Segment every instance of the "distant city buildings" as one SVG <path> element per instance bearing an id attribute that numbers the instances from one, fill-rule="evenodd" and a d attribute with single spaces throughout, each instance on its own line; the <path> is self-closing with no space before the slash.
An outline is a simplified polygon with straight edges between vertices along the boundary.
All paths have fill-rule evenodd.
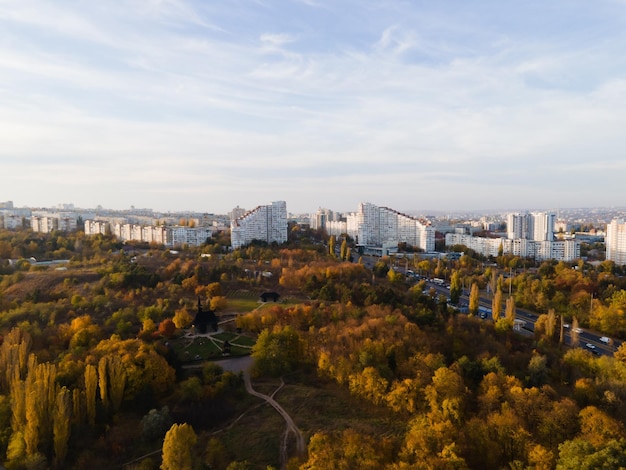
<path id="1" fill-rule="evenodd" d="M 449 233 L 445 235 L 445 246 L 464 245 L 480 254 L 487 256 L 498 256 L 501 249 L 503 254 L 510 254 L 524 258 L 531 258 L 541 261 L 551 259 L 562 261 L 571 261 L 580 258 L 580 242 L 572 239 L 554 240 L 554 230 L 556 218 L 555 214 L 547 212 L 536 212 L 528 214 L 511 213 L 507 215 L 507 238 L 499 237 L 492 238 L 484 237 L 475 237 L 461 233 Z"/>
<path id="2" fill-rule="evenodd" d="M 77 215 L 70 212 L 59 212 L 53 213 L 43 212 L 34 213 L 31 217 L 31 227 L 34 232 L 49 233 L 53 231 L 69 232 L 77 230 Z"/>
<path id="3" fill-rule="evenodd" d="M 615 218 L 607 226 L 605 239 L 606 249 L 606 259 L 614 262 L 619 265 L 626 265 L 626 224 L 623 218 Z"/>
<path id="4" fill-rule="evenodd" d="M 84 224 L 84 230 L 86 235 L 111 234 L 122 241 L 133 241 L 159 244 L 168 247 L 177 247 L 185 245 L 192 246 L 200 246 L 212 237 L 212 227 L 198 227 L 180 226 L 144 225 L 125 223 L 116 223 L 112 225 L 109 221 L 97 220 L 87 220 Z"/>
<path id="5" fill-rule="evenodd" d="M 333 222 L 341 222 L 341 215 L 329 209 L 319 208 L 315 214 L 310 218 L 310 224 L 311 228 L 315 230 L 322 229 L 327 230 Z"/>
<path id="6" fill-rule="evenodd" d="M 348 214 L 345 222 L 338 221 L 328 225 L 331 229 L 328 233 L 335 234 L 340 230 L 355 240 L 357 246 L 370 247 L 392 246 L 397 248 L 400 242 L 427 251 L 434 251 L 435 243 L 435 230 L 429 221 L 407 215 L 386 207 L 382 207 L 366 202 L 360 203 L 356 212 Z"/>
<path id="7" fill-rule="evenodd" d="M 231 222 L 231 244 L 233 249 L 237 249 L 249 244 L 254 240 L 281 244 L 286 242 L 288 233 L 287 222 L 287 210 L 285 201 L 272 202 L 270 205 L 259 206 L 239 217 Z"/>
<path id="8" fill-rule="evenodd" d="M 551 241 L 554 237 L 555 224 L 556 218 L 555 214 L 546 212 L 535 212 L 527 214 L 512 213 L 507 215 L 507 239 L 522 239 L 538 241 Z"/>

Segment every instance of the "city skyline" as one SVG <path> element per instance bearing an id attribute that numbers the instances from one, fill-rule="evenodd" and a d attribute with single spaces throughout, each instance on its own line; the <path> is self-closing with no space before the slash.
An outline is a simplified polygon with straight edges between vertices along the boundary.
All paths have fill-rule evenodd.
<path id="1" fill-rule="evenodd" d="M 626 3 L 615 0 L 576 4 L 564 1 L 546 2 L 460 4 L 446 1 L 431 5 L 400 2 L 265 1 L 212 4 L 197 1 L 123 2 L 112 8 L 106 4 L 30 1 L 8 2 L 0 13 L 0 164 L 3 171 L 0 200 L 14 200 L 17 206 L 44 207 L 53 201 L 88 208 L 103 207 L 119 210 L 135 206 L 157 210 L 226 213 L 237 205 L 249 209 L 269 201 L 285 200 L 290 213 L 310 213 L 322 206 L 349 213 L 363 200 L 407 212 L 541 209 L 623 206 L 626 190 L 621 181 L 626 165 L 620 151 L 624 146 L 626 77 L 623 51 L 626 44 Z"/>

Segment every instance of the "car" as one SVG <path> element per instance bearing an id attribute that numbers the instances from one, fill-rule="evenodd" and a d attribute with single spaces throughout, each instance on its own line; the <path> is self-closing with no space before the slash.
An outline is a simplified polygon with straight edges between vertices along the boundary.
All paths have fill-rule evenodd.
<path id="1" fill-rule="evenodd" d="M 566 323 L 564 324 L 563 325 L 563 326 L 565 329 L 569 329 L 570 328 L 570 324 Z"/>
<path id="2" fill-rule="evenodd" d="M 585 347 L 591 350 L 595 350 L 596 348 L 596 346 L 590 343 L 586 343 Z"/>
<path id="3" fill-rule="evenodd" d="M 606 344 L 610 344 L 611 340 L 611 339 L 605 336 L 604 336 L 600 338 L 600 341 Z"/>
<path id="4" fill-rule="evenodd" d="M 584 331 L 580 328 L 575 328 L 574 331 L 575 333 L 579 334 L 583 332 Z"/>

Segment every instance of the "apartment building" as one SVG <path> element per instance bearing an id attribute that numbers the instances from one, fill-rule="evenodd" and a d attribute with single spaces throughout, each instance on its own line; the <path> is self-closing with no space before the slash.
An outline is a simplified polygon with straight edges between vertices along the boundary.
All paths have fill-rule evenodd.
<path id="1" fill-rule="evenodd" d="M 429 251 L 433 251 L 435 243 L 435 231 L 430 222 L 422 219 L 415 218 L 386 207 L 380 207 L 370 203 L 360 203 L 357 212 L 348 215 L 346 225 L 348 235 L 355 239 L 357 244 L 363 246 L 378 246 L 403 243 Z"/>
<path id="2" fill-rule="evenodd" d="M 143 225 L 126 223 L 115 223 L 111 226 L 110 221 L 104 221 L 86 220 L 84 225 L 85 235 L 105 234 L 112 233 L 114 236 L 122 241 L 134 241 L 164 245 L 168 247 L 175 247 L 184 245 L 195 246 L 199 246 L 205 243 L 207 239 L 212 237 L 212 229 L 208 227 L 164 226 Z"/>
<path id="3" fill-rule="evenodd" d="M 280 244 L 286 242 L 288 233 L 287 222 L 287 210 L 285 201 L 276 201 L 269 205 L 259 206 L 231 222 L 231 244 L 233 249 L 237 249 L 241 247 L 249 244 L 254 240 L 260 240 L 269 243 L 275 242 Z"/>
<path id="4" fill-rule="evenodd" d="M 84 225 L 84 231 L 85 235 L 95 235 L 100 234 L 105 235 L 111 233 L 110 223 L 107 221 L 85 220 Z"/>
<path id="5" fill-rule="evenodd" d="M 49 233 L 55 230 L 66 232 L 75 231 L 77 228 L 77 218 L 76 214 L 60 212 L 55 213 L 40 212 L 36 213 L 33 213 L 31 217 L 31 227 L 34 232 Z"/>
<path id="6" fill-rule="evenodd" d="M 532 258 L 539 261 L 553 259 L 559 261 L 572 261 L 580 258 L 580 242 L 576 240 L 538 241 L 524 239 L 520 238 L 516 239 L 500 238 L 475 237 L 467 234 L 451 233 L 445 234 L 445 242 L 446 246 L 463 245 L 485 256 L 497 257 L 501 247 L 503 254 L 510 254 L 524 258 Z"/>
<path id="7" fill-rule="evenodd" d="M 556 214 L 547 212 L 535 212 L 527 214 L 511 213 L 507 215 L 507 239 L 524 239 L 538 241 L 552 241 L 554 238 L 554 233 L 556 221 Z"/>
<path id="8" fill-rule="evenodd" d="M 624 219 L 619 218 L 617 219 L 613 219 L 607 226 L 605 239 L 606 249 L 606 259 L 614 262 L 619 265 L 626 265 L 626 224 Z"/>

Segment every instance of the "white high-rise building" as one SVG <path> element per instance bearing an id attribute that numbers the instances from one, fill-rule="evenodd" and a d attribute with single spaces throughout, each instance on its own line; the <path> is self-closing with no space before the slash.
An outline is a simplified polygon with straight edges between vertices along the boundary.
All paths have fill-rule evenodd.
<path id="1" fill-rule="evenodd" d="M 626 265 L 626 224 L 624 219 L 613 219 L 607 226 L 606 237 L 605 235 L 606 253 L 606 259 L 614 262 L 619 265 Z"/>
<path id="2" fill-rule="evenodd" d="M 392 244 L 396 245 L 401 242 L 428 251 L 434 251 L 435 239 L 435 231 L 429 221 L 415 218 L 386 207 L 379 207 L 370 203 L 360 203 L 356 213 L 348 215 L 346 225 L 348 235 L 355 239 L 358 245 L 369 246 L 380 246 Z"/>
<path id="3" fill-rule="evenodd" d="M 332 210 L 321 208 L 319 208 L 310 221 L 311 228 L 315 230 L 320 229 L 327 229 L 329 222 L 336 221 L 335 216 Z"/>
<path id="4" fill-rule="evenodd" d="M 515 239 L 529 239 L 529 232 L 528 228 L 529 222 L 529 218 L 528 214 L 511 213 L 507 215 L 507 238 L 512 240 Z"/>
<path id="5" fill-rule="evenodd" d="M 279 201 L 263 206 L 259 206 L 235 220 L 231 221 L 231 243 L 233 250 L 249 244 L 254 240 L 260 240 L 269 243 L 275 242 L 280 244 L 286 242 L 288 230 L 287 225 L 287 210 L 285 201 Z"/>
<path id="6" fill-rule="evenodd" d="M 523 239 L 537 241 L 552 241 L 554 238 L 554 232 L 556 217 L 554 213 L 544 212 L 536 212 L 529 214 L 511 213 L 507 215 L 507 238 L 512 240 L 517 239 Z"/>
<path id="7" fill-rule="evenodd" d="M 554 228 L 556 219 L 556 215 L 554 213 L 542 212 L 536 212 L 531 214 L 532 226 L 532 235 L 531 239 L 535 241 L 552 241 L 554 238 Z"/>

